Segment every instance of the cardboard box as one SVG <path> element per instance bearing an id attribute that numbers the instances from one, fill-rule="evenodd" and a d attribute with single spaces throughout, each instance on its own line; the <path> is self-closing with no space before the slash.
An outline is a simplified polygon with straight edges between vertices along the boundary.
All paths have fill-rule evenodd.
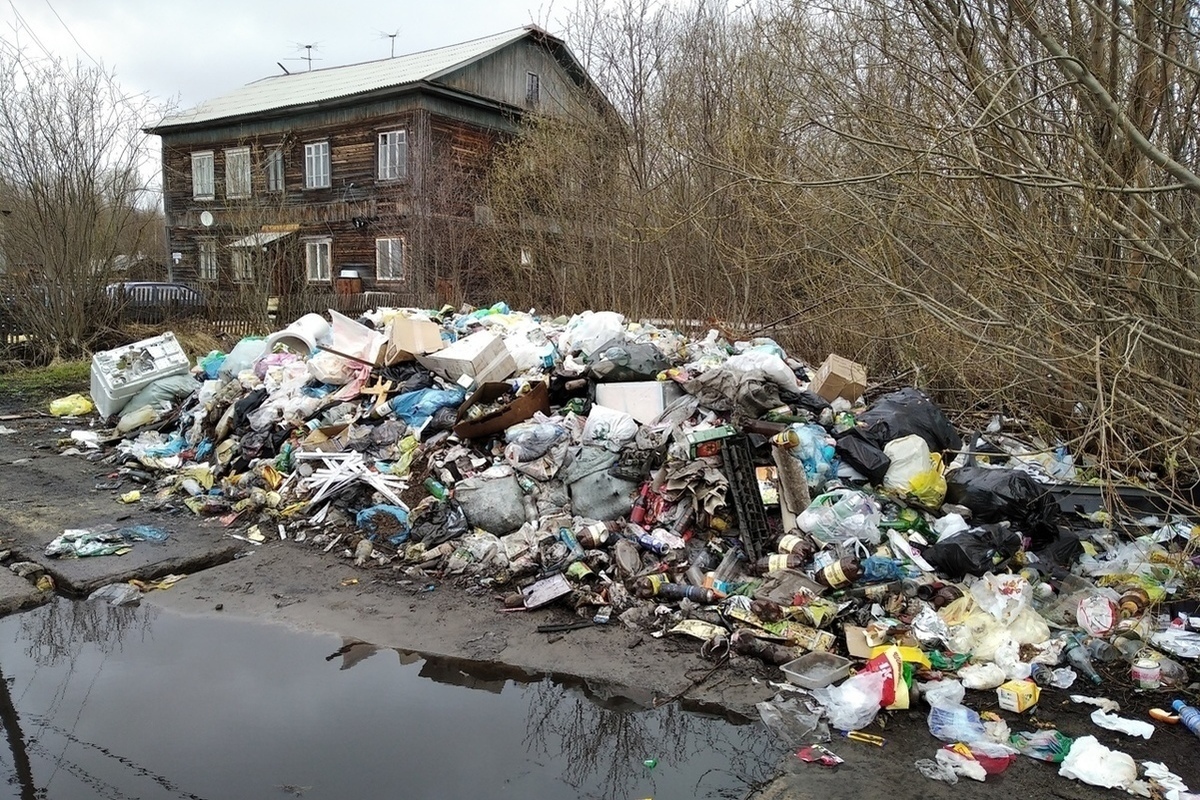
<path id="1" fill-rule="evenodd" d="M 388 341 L 381 350 L 379 364 L 388 365 L 415 360 L 419 356 L 441 351 L 444 345 L 440 326 L 429 320 L 408 318 L 397 316 L 388 326 Z"/>
<path id="2" fill-rule="evenodd" d="M 641 424 L 649 424 L 660 414 L 669 403 L 683 395 L 683 391 L 674 381 L 639 381 L 616 383 L 600 383 L 595 386 L 595 404 L 627 413 Z"/>
<path id="3" fill-rule="evenodd" d="M 998 704 L 1002 709 L 1017 713 L 1022 713 L 1037 704 L 1040 696 L 1040 688 L 1035 682 L 1024 680 L 1013 680 L 1005 683 L 997 688 Z"/>
<path id="4" fill-rule="evenodd" d="M 507 379 L 517 371 L 517 366 L 501 338 L 487 331 L 480 331 L 464 338 L 435 353 L 419 356 L 417 360 L 429 370 L 452 382 L 458 382 L 464 375 L 470 377 L 475 385 Z"/>
<path id="5" fill-rule="evenodd" d="M 338 452 L 347 448 L 350 424 L 345 423 L 315 428 L 301 441 L 305 449 L 323 452 Z"/>
<path id="6" fill-rule="evenodd" d="M 840 397 L 852 402 L 861 397 L 866 388 L 867 372 L 865 367 L 835 354 L 830 354 L 817 372 L 810 385 L 810 390 L 829 402 Z"/>
<path id="7" fill-rule="evenodd" d="M 514 425 L 529 419 L 538 411 L 548 414 L 550 409 L 548 388 L 544 382 L 537 382 L 531 390 L 500 409 L 482 417 L 470 420 L 467 416 L 468 410 L 477 403 L 490 403 L 506 394 L 511 388 L 508 383 L 484 383 L 461 406 L 458 413 L 458 421 L 453 430 L 456 435 L 464 439 L 480 438 L 498 433 Z"/>

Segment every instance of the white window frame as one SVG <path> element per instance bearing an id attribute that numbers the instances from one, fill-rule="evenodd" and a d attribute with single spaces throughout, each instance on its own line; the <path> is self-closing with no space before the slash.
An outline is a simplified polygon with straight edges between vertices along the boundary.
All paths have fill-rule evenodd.
<path id="1" fill-rule="evenodd" d="M 266 185 L 269 192 L 284 191 L 285 181 L 283 151 L 282 146 L 268 149 L 266 157 Z"/>
<path id="2" fill-rule="evenodd" d="M 405 280 L 405 241 L 403 237 L 384 237 L 375 239 L 376 247 L 376 280 L 383 282 L 399 282 Z"/>
<path id="3" fill-rule="evenodd" d="M 194 151 L 191 155 L 193 199 L 200 200 L 215 200 L 214 151 Z"/>
<path id="4" fill-rule="evenodd" d="M 526 104 L 536 106 L 540 104 L 540 77 L 538 73 L 532 72 L 527 72 L 526 81 Z"/>
<path id="5" fill-rule="evenodd" d="M 330 144 L 328 140 L 305 143 L 305 189 L 329 188 L 331 184 L 331 165 Z"/>
<path id="6" fill-rule="evenodd" d="M 305 256 L 306 276 L 308 283 L 332 283 L 332 277 L 332 239 L 328 237 L 305 240 Z M 320 254 L 322 247 L 324 251 L 324 264 L 321 263 Z"/>
<path id="7" fill-rule="evenodd" d="M 254 263 L 254 251 L 249 248 L 233 248 L 231 251 L 232 275 L 234 283 L 244 284 L 253 283 L 255 278 Z"/>
<path id="8" fill-rule="evenodd" d="M 401 180 L 407 178 L 407 130 L 403 128 L 379 133 L 377 149 L 377 176 L 379 180 Z"/>
<path id="9" fill-rule="evenodd" d="M 202 282 L 216 282 L 219 278 L 219 268 L 218 243 L 216 239 L 210 238 L 202 238 L 197 240 L 197 279 Z"/>
<path id="10" fill-rule="evenodd" d="M 251 168 L 251 158 L 249 146 L 235 148 L 231 148 L 224 151 L 225 163 L 225 197 L 231 199 L 240 199 L 252 197 Z"/>

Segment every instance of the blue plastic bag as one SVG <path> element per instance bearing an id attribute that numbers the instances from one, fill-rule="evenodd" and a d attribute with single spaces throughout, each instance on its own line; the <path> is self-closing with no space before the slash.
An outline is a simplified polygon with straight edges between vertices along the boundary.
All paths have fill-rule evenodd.
<path id="1" fill-rule="evenodd" d="M 447 407 L 459 407 L 467 397 L 462 389 L 456 388 L 443 390 L 435 389 L 423 389 L 399 395 L 391 400 L 388 404 L 394 416 L 413 428 L 421 428 L 439 409 Z"/>
<path id="2" fill-rule="evenodd" d="M 356 515 L 356 526 L 365 532 L 369 540 L 376 541 L 382 537 L 394 546 L 402 545 L 410 536 L 409 515 L 407 510 L 398 506 L 383 504 L 360 510 Z"/>

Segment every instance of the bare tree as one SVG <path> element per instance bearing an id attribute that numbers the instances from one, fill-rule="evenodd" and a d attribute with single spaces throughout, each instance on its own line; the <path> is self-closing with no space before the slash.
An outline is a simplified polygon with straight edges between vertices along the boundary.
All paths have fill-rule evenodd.
<path id="1" fill-rule="evenodd" d="M 115 274 L 117 256 L 149 251 L 160 232 L 158 216 L 147 212 L 154 205 L 148 182 L 146 136 L 139 131 L 151 108 L 146 98 L 127 94 L 101 69 L 50 57 L 38 58 L 0 39 L 0 205 L 9 212 L 2 230 L 9 291 L 16 296 L 9 306 L 17 325 L 45 360 L 83 354 L 103 330 L 106 286 Z"/>

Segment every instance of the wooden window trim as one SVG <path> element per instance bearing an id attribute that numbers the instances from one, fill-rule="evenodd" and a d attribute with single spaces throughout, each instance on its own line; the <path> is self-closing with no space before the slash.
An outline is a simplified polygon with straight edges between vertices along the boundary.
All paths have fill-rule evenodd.
<path id="1" fill-rule="evenodd" d="M 389 184 L 400 183 L 408 180 L 408 148 L 407 127 L 400 127 L 377 131 L 376 140 L 376 182 Z M 383 138 L 394 134 L 403 134 L 402 153 L 398 155 L 399 174 L 393 177 L 384 177 L 382 167 L 382 158 L 384 151 Z"/>
<path id="2" fill-rule="evenodd" d="M 224 149 L 226 180 L 225 193 L 226 199 L 247 199 L 253 197 L 251 149 L 247 146 Z M 232 183 L 230 168 L 231 160 L 241 156 L 245 156 L 245 169 L 243 174 L 246 192 L 234 194 L 229 190 Z"/>
<path id="3" fill-rule="evenodd" d="M 192 199 L 202 201 L 211 200 L 215 200 L 215 154 L 213 150 L 197 151 L 191 153 L 189 163 L 191 167 L 192 193 Z M 209 192 L 204 194 L 197 193 L 196 176 L 196 167 L 197 159 L 203 157 L 207 157 L 209 163 L 208 167 L 209 173 Z"/>
<path id="4" fill-rule="evenodd" d="M 219 248 L 217 239 L 210 237 L 202 237 L 197 239 L 197 281 L 204 283 L 218 283 L 220 276 Z M 206 250 L 210 250 L 212 257 L 212 271 L 211 275 L 204 270 Z"/>
<path id="5" fill-rule="evenodd" d="M 313 237 L 304 239 L 305 249 L 305 268 L 306 282 L 310 284 L 332 284 L 332 237 Z M 310 252 L 309 247 L 313 245 L 320 245 L 323 244 L 327 247 L 328 257 L 327 269 L 329 274 L 327 278 L 316 277 L 312 277 L 312 273 L 309 254 Z"/>
<path id="6" fill-rule="evenodd" d="M 331 145 L 329 139 L 324 139 L 305 143 L 304 148 L 305 159 L 304 170 L 305 179 L 304 184 L 304 190 L 317 190 L 328 189 L 332 187 L 332 160 Z M 314 184 L 310 182 L 310 148 L 324 145 L 324 174 L 325 184 Z"/>
<path id="7" fill-rule="evenodd" d="M 399 284 L 407 281 L 407 242 L 403 236 L 377 237 L 375 241 L 376 259 L 376 279 L 377 283 Z M 380 246 L 381 242 L 399 243 L 400 251 L 400 277 L 383 277 L 381 271 Z M 389 250 L 393 245 L 389 244 Z"/>

